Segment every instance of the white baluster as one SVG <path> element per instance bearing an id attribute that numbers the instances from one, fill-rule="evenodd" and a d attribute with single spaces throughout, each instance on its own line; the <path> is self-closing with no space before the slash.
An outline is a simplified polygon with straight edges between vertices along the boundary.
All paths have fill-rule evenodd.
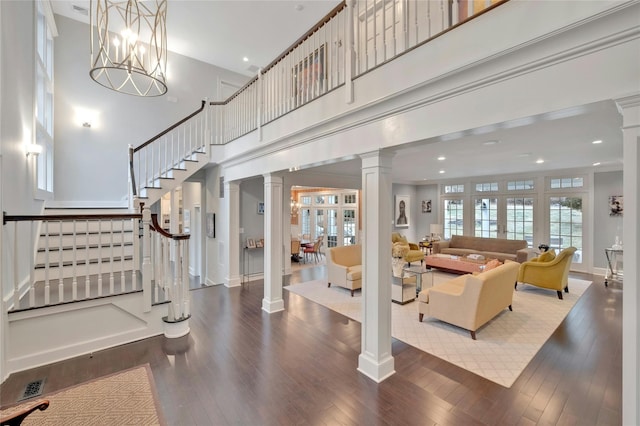
<path id="1" fill-rule="evenodd" d="M 19 259 L 18 250 L 18 243 L 19 221 L 15 222 L 14 230 L 13 253 L 14 253 L 13 272 L 13 280 L 14 284 L 13 293 L 13 306 L 14 310 L 20 308 L 20 292 L 19 288 L 18 267 L 18 257 Z"/>
<path id="2" fill-rule="evenodd" d="M 114 228 L 113 224 L 115 219 L 110 220 L 110 262 L 109 262 L 111 266 L 109 270 L 109 294 L 114 294 Z"/>
<path id="3" fill-rule="evenodd" d="M 73 271 L 72 276 L 73 274 L 72 283 L 72 300 L 77 300 L 77 295 L 78 297 L 77 290 L 77 223 L 75 219 L 72 223 L 73 228 L 72 235 L 73 233 L 72 244 L 73 256 L 72 265 Z"/>
<path id="4" fill-rule="evenodd" d="M 29 283 L 29 307 L 35 307 L 35 275 L 34 277 L 35 261 L 34 256 L 30 256 Z M 34 239 L 34 226 L 37 230 L 37 222 L 32 222 L 30 227 L 31 235 L 30 241 L 39 241 L 40 238 Z M 38 250 L 36 250 L 36 258 L 37 254 Z"/>
<path id="5" fill-rule="evenodd" d="M 90 254 L 89 247 L 90 245 L 89 220 L 86 220 L 85 237 L 86 235 L 85 242 L 85 298 L 89 299 L 90 295 Z"/>
<path id="6" fill-rule="evenodd" d="M 97 243 L 98 270 L 98 275 L 97 279 L 98 287 L 98 297 L 103 296 L 103 280 L 102 273 L 103 275 L 102 266 L 103 265 L 102 258 L 102 243 L 101 239 L 102 235 L 102 220 L 100 220 L 96 223 L 98 224 Z"/>
<path id="7" fill-rule="evenodd" d="M 120 234 L 121 239 L 120 243 L 121 253 L 121 272 L 120 276 L 121 280 L 120 288 L 120 292 L 123 293 L 125 292 L 125 280 L 126 282 L 125 275 L 125 231 L 124 220 L 120 220 L 121 232 L 121 236 Z"/>
<path id="8" fill-rule="evenodd" d="M 58 250 L 59 256 L 59 269 L 58 292 L 58 299 L 59 303 L 63 302 L 64 298 L 63 274 L 63 269 L 64 265 L 63 258 L 63 239 L 62 241 L 63 233 L 63 221 L 59 221 L 59 246 Z"/>
<path id="9" fill-rule="evenodd" d="M 45 239 L 46 243 L 45 244 L 45 286 L 44 293 L 45 305 L 50 305 L 50 279 L 49 275 L 50 271 L 50 240 L 49 225 L 49 221 L 45 221 Z"/>

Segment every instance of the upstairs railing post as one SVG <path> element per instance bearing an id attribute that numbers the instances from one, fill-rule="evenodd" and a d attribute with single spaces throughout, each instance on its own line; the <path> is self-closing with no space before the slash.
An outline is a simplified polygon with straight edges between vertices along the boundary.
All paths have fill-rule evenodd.
<path id="1" fill-rule="evenodd" d="M 203 149 L 208 159 L 212 159 L 210 155 L 211 150 L 210 146 L 212 142 L 211 139 L 211 126 L 210 111 L 211 107 L 207 97 L 204 99 L 205 105 L 204 118 L 203 141 Z"/>
<path id="2" fill-rule="evenodd" d="M 143 305 L 144 312 L 150 312 L 152 305 L 152 287 L 151 283 L 152 277 L 151 246 L 151 238 L 150 229 L 151 213 L 148 206 L 143 206 L 142 215 L 143 226 L 142 249 L 142 255 L 143 259 L 142 266 Z"/>
<path id="3" fill-rule="evenodd" d="M 137 189 L 135 176 L 134 163 L 134 148 L 130 143 L 128 146 L 129 168 L 129 177 L 131 185 L 130 187 L 129 208 L 133 209 L 135 205 L 133 200 L 137 198 Z"/>
<path id="4" fill-rule="evenodd" d="M 357 0 L 351 0 L 346 3 L 347 15 L 345 33 L 346 44 L 345 53 L 345 87 L 346 103 L 349 104 L 353 103 L 354 99 L 353 88 L 353 82 L 355 66 L 354 28 L 354 8 Z"/>
<path id="5" fill-rule="evenodd" d="M 141 271 L 140 246 L 140 227 L 141 219 L 134 219 L 132 233 L 133 231 L 133 265 L 134 271 Z M 134 208 L 136 213 L 140 212 L 141 214 L 145 203 L 141 203 L 137 197 L 134 201 Z"/>

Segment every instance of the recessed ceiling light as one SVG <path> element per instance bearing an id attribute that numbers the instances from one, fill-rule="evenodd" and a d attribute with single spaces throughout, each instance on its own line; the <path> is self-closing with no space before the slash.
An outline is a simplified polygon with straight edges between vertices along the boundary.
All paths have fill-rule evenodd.
<path id="1" fill-rule="evenodd" d="M 483 144 L 484 145 L 486 146 L 498 144 L 500 142 L 497 140 L 487 140 L 489 141 L 484 141 Z"/>
<path id="2" fill-rule="evenodd" d="M 248 57 L 243 57 L 243 61 L 246 62 L 250 61 L 249 60 Z"/>
<path id="3" fill-rule="evenodd" d="M 595 140 L 591 143 L 594 144 L 601 144 L 602 142 L 602 140 Z"/>
<path id="4" fill-rule="evenodd" d="M 436 160 L 443 161 L 447 158 L 444 156 L 440 156 L 436 158 L 438 159 Z"/>
<path id="5" fill-rule="evenodd" d="M 445 170 L 440 170 L 439 172 L 440 174 L 444 174 L 445 172 Z"/>
<path id="6" fill-rule="evenodd" d="M 594 161 L 593 166 L 598 166 L 602 163 L 598 162 L 595 162 Z"/>
<path id="7" fill-rule="evenodd" d="M 540 164 L 544 163 L 544 160 L 543 159 L 540 159 L 536 160 L 537 165 L 538 164 Z"/>

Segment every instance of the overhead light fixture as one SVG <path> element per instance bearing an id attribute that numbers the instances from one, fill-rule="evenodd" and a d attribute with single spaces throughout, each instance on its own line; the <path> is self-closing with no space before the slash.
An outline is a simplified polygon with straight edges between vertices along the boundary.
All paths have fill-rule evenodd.
<path id="1" fill-rule="evenodd" d="M 594 161 L 593 166 L 598 166 L 602 163 L 598 162 L 595 162 Z"/>
<path id="2" fill-rule="evenodd" d="M 91 54 L 90 75 L 92 79 L 103 86 L 118 92 L 139 96 L 161 96 L 167 92 L 166 77 L 167 46 L 166 39 L 166 22 L 167 0 L 92 0 L 90 16 L 91 40 Z"/>
<path id="3" fill-rule="evenodd" d="M 436 160 L 443 161 L 447 158 L 444 156 L 440 156 L 436 158 L 438 159 Z"/>
<path id="4" fill-rule="evenodd" d="M 445 170 L 439 170 L 439 174 L 444 174 L 445 172 Z"/>
<path id="5" fill-rule="evenodd" d="M 602 142 L 602 140 L 595 140 L 591 143 L 594 144 L 601 144 Z"/>
<path id="6" fill-rule="evenodd" d="M 249 58 L 247 57 L 243 57 L 243 61 L 246 62 L 250 61 L 249 60 Z"/>
<path id="7" fill-rule="evenodd" d="M 544 163 L 544 160 L 543 159 L 540 159 L 536 160 L 537 165 L 538 164 L 540 164 Z"/>

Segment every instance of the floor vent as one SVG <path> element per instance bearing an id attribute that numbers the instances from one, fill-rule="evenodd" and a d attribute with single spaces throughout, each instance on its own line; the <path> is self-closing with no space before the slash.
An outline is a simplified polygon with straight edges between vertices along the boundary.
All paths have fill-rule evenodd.
<path id="1" fill-rule="evenodd" d="M 41 395 L 44 387 L 44 383 L 45 379 L 38 379 L 40 380 L 33 381 L 27 384 L 24 391 L 22 397 L 17 401 L 21 401 Z"/>

